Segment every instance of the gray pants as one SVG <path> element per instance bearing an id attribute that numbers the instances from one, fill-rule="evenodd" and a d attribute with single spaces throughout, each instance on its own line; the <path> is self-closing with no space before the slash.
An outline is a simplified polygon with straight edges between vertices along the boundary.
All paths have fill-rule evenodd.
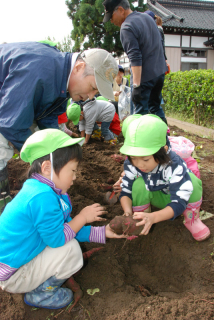
<path id="1" fill-rule="evenodd" d="M 6 166 L 8 161 L 12 158 L 14 151 L 12 146 L 9 146 L 8 141 L 0 132 L 0 170 L 4 169 Z"/>

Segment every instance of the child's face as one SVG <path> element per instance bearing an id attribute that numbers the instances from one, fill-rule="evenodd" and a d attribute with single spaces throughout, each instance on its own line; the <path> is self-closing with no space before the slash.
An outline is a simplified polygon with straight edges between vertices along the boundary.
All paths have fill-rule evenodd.
<path id="1" fill-rule="evenodd" d="M 133 165 L 135 166 L 143 172 L 147 173 L 152 171 L 158 164 L 155 160 L 152 154 L 151 156 L 147 156 L 141 157 L 130 156 L 130 160 L 131 159 Z"/>
<path id="2" fill-rule="evenodd" d="M 65 194 L 70 187 L 72 184 L 73 186 L 73 182 L 76 178 L 76 173 L 78 165 L 78 162 L 75 160 L 71 160 L 61 169 L 58 176 L 57 176 L 54 171 L 53 178 L 53 182 L 54 182 L 56 187 L 62 190 L 62 193 Z"/>

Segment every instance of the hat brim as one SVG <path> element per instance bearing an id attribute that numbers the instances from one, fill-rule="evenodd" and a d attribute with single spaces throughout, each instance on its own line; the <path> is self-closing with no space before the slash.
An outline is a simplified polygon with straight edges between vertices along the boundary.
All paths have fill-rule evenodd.
<path id="1" fill-rule="evenodd" d="M 103 22 L 104 23 L 108 22 L 111 18 L 113 14 L 113 11 L 109 12 L 106 12 L 104 17 Z"/>
<path id="2" fill-rule="evenodd" d="M 75 126 L 76 125 L 79 123 L 79 119 L 75 120 L 71 120 Z"/>
<path id="3" fill-rule="evenodd" d="M 120 152 L 123 154 L 130 156 L 140 156 L 138 157 L 149 156 L 155 154 L 160 148 L 161 147 L 155 148 L 148 148 L 136 147 L 124 145 L 120 148 Z"/>
<path id="4" fill-rule="evenodd" d="M 101 95 L 110 100 L 116 101 L 115 100 L 113 92 L 112 83 L 105 80 L 95 71 L 95 78 L 98 90 Z"/>

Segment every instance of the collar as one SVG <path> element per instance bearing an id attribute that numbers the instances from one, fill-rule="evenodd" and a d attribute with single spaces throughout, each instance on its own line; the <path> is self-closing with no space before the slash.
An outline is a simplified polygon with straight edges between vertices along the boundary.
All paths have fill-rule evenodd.
<path id="1" fill-rule="evenodd" d="M 31 178 L 35 179 L 51 187 L 53 190 L 54 191 L 59 195 L 61 195 L 62 190 L 58 188 L 57 189 L 54 183 L 54 182 L 46 178 L 40 174 L 36 173 L 33 173 L 31 176 Z"/>
<path id="2" fill-rule="evenodd" d="M 67 85 L 67 89 L 68 91 L 68 86 L 70 78 L 70 76 L 74 67 L 75 64 L 78 56 L 79 56 L 80 53 L 73 53 L 72 57 L 72 61 L 71 68 L 68 78 Z"/>

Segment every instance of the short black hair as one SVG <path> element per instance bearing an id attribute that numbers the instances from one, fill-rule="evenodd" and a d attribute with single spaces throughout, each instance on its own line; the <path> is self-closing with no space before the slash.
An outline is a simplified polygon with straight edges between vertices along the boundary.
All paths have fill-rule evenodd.
<path id="1" fill-rule="evenodd" d="M 74 144 L 74 145 L 61 148 L 60 148 L 56 150 L 52 153 L 53 157 L 53 168 L 57 176 L 58 175 L 59 175 L 60 170 L 70 161 L 75 159 L 78 163 L 82 161 L 82 149 L 80 145 L 78 144 Z M 47 155 L 39 158 L 33 161 L 28 173 L 28 178 L 30 178 L 33 173 L 37 173 L 41 174 L 41 166 L 44 161 L 50 160 L 50 154 Z"/>
<path id="2" fill-rule="evenodd" d="M 153 155 L 154 159 L 157 163 L 161 165 L 167 164 L 172 161 L 171 160 L 171 159 L 164 147 L 162 147 L 154 154 Z M 132 157 L 128 156 L 129 161 L 132 163 L 131 158 Z"/>

